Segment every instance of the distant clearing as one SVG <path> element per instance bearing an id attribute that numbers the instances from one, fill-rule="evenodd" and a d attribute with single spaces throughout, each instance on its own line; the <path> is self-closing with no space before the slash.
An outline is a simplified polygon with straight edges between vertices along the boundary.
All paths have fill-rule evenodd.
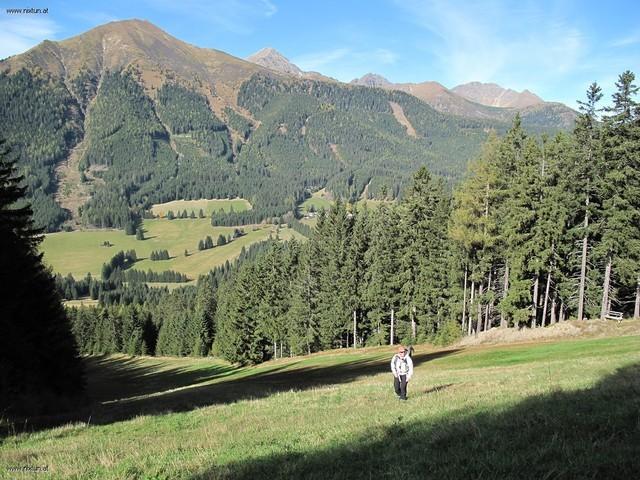
<path id="1" fill-rule="evenodd" d="M 80 298 L 80 299 L 64 301 L 63 304 L 68 307 L 93 306 L 94 306 L 98 305 L 99 301 L 97 299 L 95 300 L 88 297 L 86 298 Z"/>
<path id="2" fill-rule="evenodd" d="M 311 206 L 315 211 L 319 211 L 323 209 L 329 210 L 333 202 L 332 196 L 324 188 L 320 190 L 313 193 L 311 197 L 305 200 L 299 207 L 300 211 L 307 212 L 311 210 Z"/>
<path id="3" fill-rule="evenodd" d="M 240 198 L 234 199 L 211 199 L 189 200 L 179 200 L 158 204 L 154 204 L 151 209 L 152 213 L 162 217 L 166 216 L 167 212 L 171 210 L 175 214 L 179 214 L 185 209 L 189 215 L 192 210 L 197 216 L 201 208 L 205 216 L 210 217 L 212 213 L 222 211 L 228 213 L 232 207 L 235 212 L 239 212 L 253 209 L 252 206 L 247 200 Z"/>
<path id="4" fill-rule="evenodd" d="M 311 206 L 316 213 L 323 209 L 328 211 L 335 202 L 331 194 L 326 191 L 326 189 L 322 189 L 312 194 L 312 196 L 299 205 L 299 212 L 306 213 L 311 212 Z M 374 209 L 384 202 L 390 202 L 387 200 L 382 200 L 362 198 L 355 203 L 355 209 L 360 210 L 366 204 L 367 208 Z"/>
<path id="5" fill-rule="evenodd" d="M 93 276 L 100 276 L 103 264 L 113 257 L 118 251 L 135 250 L 139 260 L 133 268 L 140 270 L 164 271 L 171 270 L 181 272 L 194 279 L 228 260 L 232 260 L 239 255 L 243 246 L 247 248 L 253 243 L 268 239 L 271 234 L 275 237 L 276 230 L 275 226 L 258 226 L 254 232 L 252 226 L 239 227 L 247 233 L 226 245 L 202 251 L 198 251 L 198 242 L 210 235 L 215 244 L 220 234 L 225 236 L 232 235 L 235 227 L 212 227 L 209 218 L 203 219 L 160 219 L 144 220 L 143 227 L 145 240 L 136 240 L 135 236 L 127 236 L 123 231 L 111 230 L 93 230 L 55 233 L 46 235 L 41 247 L 45 263 L 51 266 L 54 272 L 64 275 L 70 273 L 76 278 L 84 277 L 89 271 Z M 153 250 L 169 250 L 171 259 L 163 261 L 152 261 L 148 259 Z M 290 229 L 282 228 L 279 235 L 285 241 L 294 235 Z M 109 247 L 102 246 L 105 241 L 113 245 Z M 183 256 L 186 249 L 189 256 Z"/>

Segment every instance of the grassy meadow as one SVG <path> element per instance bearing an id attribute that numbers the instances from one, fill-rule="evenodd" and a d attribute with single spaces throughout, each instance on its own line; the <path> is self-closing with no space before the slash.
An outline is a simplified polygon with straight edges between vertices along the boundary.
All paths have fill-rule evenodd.
<path id="1" fill-rule="evenodd" d="M 223 246 L 201 251 L 197 249 L 199 240 L 204 240 L 208 234 L 215 242 L 220 234 L 227 236 L 233 233 L 235 227 L 212 227 L 208 218 L 202 219 L 158 219 L 144 220 L 143 227 L 145 240 L 136 240 L 135 235 L 129 236 L 120 230 L 88 230 L 47 234 L 41 245 L 45 263 L 51 266 L 54 272 L 65 275 L 70 273 L 77 278 L 83 277 L 89 272 L 94 276 L 101 274 L 102 265 L 113 257 L 118 251 L 135 250 L 139 260 L 135 265 L 135 269 L 159 271 L 172 270 L 184 273 L 193 279 L 219 265 L 238 256 L 243 246 L 248 248 L 250 244 L 268 239 L 271 234 L 275 236 L 276 228 L 272 225 L 250 226 L 242 227 L 246 234 Z M 153 250 L 168 250 L 171 258 L 163 261 L 152 261 L 148 258 Z M 282 240 L 301 235 L 284 227 L 278 234 Z M 105 241 L 111 243 L 110 247 L 102 246 Z M 184 250 L 188 250 L 188 256 L 184 256 Z"/>
<path id="2" fill-rule="evenodd" d="M 177 200 L 160 204 L 154 204 L 151 209 L 153 214 L 165 217 L 170 209 L 174 214 L 178 214 L 186 210 L 189 215 L 192 210 L 197 217 L 201 208 L 205 216 L 210 217 L 213 213 L 222 211 L 228 213 L 232 207 L 235 212 L 239 212 L 253 209 L 251 205 L 247 200 L 240 198 L 234 199 L 211 199 L 189 200 Z"/>
<path id="3" fill-rule="evenodd" d="M 313 193 L 312 192 L 312 196 L 299 205 L 299 211 L 305 213 L 311 210 L 311 206 L 315 211 L 319 211 L 323 209 L 328 210 L 331 206 L 333 204 L 333 200 L 329 193 L 324 189 L 322 189 Z"/>
<path id="4" fill-rule="evenodd" d="M 323 209 L 328 211 L 334 203 L 333 196 L 324 189 L 312 193 L 312 196 L 300 204 L 298 208 L 300 212 L 305 213 L 310 212 L 312 205 L 316 212 L 317 212 Z M 361 199 L 356 202 L 355 205 L 358 210 L 362 208 L 366 205 L 368 209 L 374 209 L 384 202 L 383 200 L 369 199 Z"/>
<path id="5" fill-rule="evenodd" d="M 165 479 L 270 478 L 364 479 L 377 478 L 634 478 L 640 469 L 640 335 L 442 349 L 418 344 L 414 357 L 416 375 L 409 385 L 409 401 L 395 399 L 388 364 L 394 348 L 386 347 L 326 352 L 306 357 L 281 359 L 254 367 L 235 367 L 212 358 L 188 359 L 113 356 L 86 358 L 88 387 L 93 406 L 66 418 L 48 419 L 62 426 L 37 429 L 37 418 L 28 423 L 36 431 L 6 435 L 0 446 L 0 473 L 21 465 L 47 466 L 47 478 Z"/>

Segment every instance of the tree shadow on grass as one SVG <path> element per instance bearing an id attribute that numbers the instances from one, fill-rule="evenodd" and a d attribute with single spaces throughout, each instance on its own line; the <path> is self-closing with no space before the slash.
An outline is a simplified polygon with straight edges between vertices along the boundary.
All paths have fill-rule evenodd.
<path id="1" fill-rule="evenodd" d="M 85 371 L 89 400 L 93 403 L 105 402 L 155 393 L 161 391 L 169 390 L 200 383 L 232 373 L 234 369 L 231 365 L 212 365 L 196 370 L 177 367 L 168 369 L 163 367 L 163 360 L 154 361 L 147 359 L 142 363 L 138 357 L 112 356 L 91 356 L 84 358 Z"/>
<path id="2" fill-rule="evenodd" d="M 369 431 L 360 437 L 322 450 L 295 451 L 295 447 L 282 445 L 282 451 L 265 457 L 243 460 L 220 466 L 209 466 L 192 476 L 191 480 L 220 479 L 293 478 L 316 479 L 371 479 L 388 478 L 417 479 L 592 479 L 637 479 L 640 472 L 640 364 L 622 368 L 590 389 L 566 392 L 558 390 L 549 394 L 531 397 L 505 410 L 470 414 L 460 411 L 446 419 L 428 423 L 397 420 L 392 426 Z"/>
<path id="3" fill-rule="evenodd" d="M 213 364 L 209 367 L 197 369 L 163 368 L 163 360 L 158 359 L 157 364 L 142 363 L 135 357 L 114 356 L 86 357 L 88 406 L 69 413 L 29 418 L 26 424 L 18 418 L 8 426 L 0 427 L 0 435 L 14 434 L 20 431 L 34 431 L 77 421 L 93 424 L 108 424 L 133 418 L 142 415 L 157 415 L 175 412 L 182 412 L 217 404 L 231 403 L 242 400 L 264 398 L 283 391 L 312 389 L 328 385 L 349 383 L 362 377 L 371 376 L 390 371 L 390 354 L 381 358 L 358 360 L 325 366 L 320 365 L 300 366 L 306 357 L 300 357 L 296 362 L 258 366 L 240 378 L 224 379 L 238 371 L 235 367 Z M 441 351 L 413 355 L 414 366 L 455 353 L 457 348 Z"/>

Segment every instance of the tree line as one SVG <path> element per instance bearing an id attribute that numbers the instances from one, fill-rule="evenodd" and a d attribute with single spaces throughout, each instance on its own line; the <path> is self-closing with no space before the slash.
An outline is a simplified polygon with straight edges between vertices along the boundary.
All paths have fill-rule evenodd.
<path id="1" fill-rule="evenodd" d="M 259 362 L 269 358 L 330 348 L 427 340 L 437 342 L 490 329 L 495 326 L 538 328 L 570 318 L 640 317 L 640 108 L 634 98 L 638 90 L 631 72 L 620 74 L 611 107 L 599 110 L 600 86 L 591 85 L 573 133 L 538 139 L 526 134 L 518 116 L 504 137 L 491 136 L 479 156 L 470 166 L 467 178 L 450 197 L 441 181 L 433 178 L 425 168 L 418 171 L 402 202 L 381 205 L 377 210 L 352 211 L 341 201 L 321 216 L 308 244 L 276 245 L 258 261 L 243 265 L 235 277 L 220 287 L 218 294 L 217 333 L 213 346 L 215 352 L 234 362 Z"/>

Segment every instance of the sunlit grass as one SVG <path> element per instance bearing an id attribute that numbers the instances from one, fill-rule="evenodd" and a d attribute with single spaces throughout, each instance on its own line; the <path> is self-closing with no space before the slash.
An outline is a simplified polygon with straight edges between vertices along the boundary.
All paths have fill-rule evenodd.
<path id="1" fill-rule="evenodd" d="M 92 230 L 54 233 L 46 235 L 41 247 L 45 263 L 51 266 L 54 272 L 64 275 L 70 273 L 77 278 L 83 277 L 89 272 L 94 276 L 100 276 L 103 263 L 108 261 L 119 251 L 135 250 L 139 260 L 135 265 L 135 269 L 159 271 L 174 270 L 185 274 L 194 279 L 228 260 L 231 261 L 239 255 L 243 247 L 247 248 L 253 243 L 268 239 L 270 235 L 275 237 L 276 227 L 264 225 L 255 228 L 251 226 L 242 227 L 246 234 L 223 246 L 201 251 L 198 250 L 198 242 L 209 236 L 216 242 L 219 235 L 230 236 L 236 227 L 212 227 L 209 219 L 204 219 L 178 219 L 174 220 L 158 219 L 144 220 L 143 227 L 145 240 L 136 240 L 135 235 L 127 235 L 121 230 Z M 149 259 L 152 251 L 167 249 L 172 259 L 163 261 L 153 261 Z M 280 230 L 280 239 L 288 239 L 295 234 L 285 228 Z M 112 246 L 106 247 L 102 245 L 106 241 Z"/>
<path id="2" fill-rule="evenodd" d="M 232 209 L 236 212 L 240 212 L 252 209 L 250 202 L 245 199 L 239 198 L 234 199 L 210 199 L 188 200 L 179 200 L 158 204 L 154 204 L 151 209 L 152 213 L 164 217 L 171 210 L 174 214 L 178 215 L 185 210 L 189 214 L 193 211 L 197 217 L 201 208 L 205 216 L 210 217 L 212 213 L 223 211 L 228 214 Z"/>

